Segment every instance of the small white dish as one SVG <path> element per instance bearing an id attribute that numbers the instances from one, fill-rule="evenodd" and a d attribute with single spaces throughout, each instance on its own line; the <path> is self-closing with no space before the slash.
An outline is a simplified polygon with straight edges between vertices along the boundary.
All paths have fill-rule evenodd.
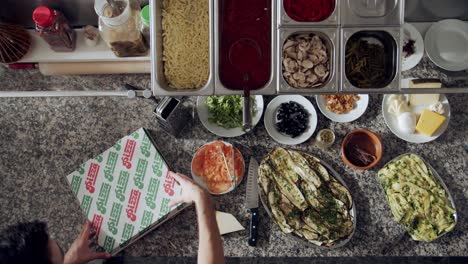
<path id="1" fill-rule="evenodd" d="M 446 118 L 445 122 L 438 129 L 433 136 L 429 136 L 419 133 L 409 134 L 402 132 L 399 127 L 397 117 L 388 112 L 388 100 L 391 95 L 385 95 L 382 102 L 382 111 L 385 122 L 388 128 L 399 138 L 411 143 L 416 143 L 418 144 L 430 142 L 435 140 L 445 132 L 448 126 L 450 120 L 451 114 L 450 105 L 446 96 L 441 93 L 439 101 L 443 104 L 446 113 L 444 115 Z M 410 110 L 417 115 L 418 119 L 419 118 L 424 109 L 429 109 L 429 105 L 427 106 L 410 106 Z M 410 95 L 405 95 L 408 100 Z"/>
<path id="2" fill-rule="evenodd" d="M 409 56 L 410 57 L 405 57 L 402 49 L 402 71 L 406 71 L 411 69 L 415 67 L 422 60 L 424 53 L 424 41 L 420 32 L 411 24 L 405 23 L 403 26 L 403 43 L 402 48 L 403 50 L 404 43 L 410 40 L 414 40 L 416 42 L 414 43 L 415 49 L 415 53 Z"/>
<path id="3" fill-rule="evenodd" d="M 353 122 L 359 118 L 365 113 L 369 103 L 369 96 L 366 94 L 359 94 L 360 98 L 356 103 L 355 108 L 349 112 L 345 114 L 337 114 L 329 110 L 326 106 L 326 102 L 322 95 L 316 95 L 316 100 L 318 107 L 322 114 L 332 121 L 342 123 Z"/>
<path id="4" fill-rule="evenodd" d="M 282 95 L 274 98 L 268 105 L 265 112 L 264 120 L 264 124 L 267 131 L 270 136 L 276 141 L 281 144 L 288 145 L 297 145 L 302 143 L 308 140 L 313 134 L 317 126 L 318 119 L 316 110 L 312 104 L 308 99 L 303 96 L 297 95 Z M 281 104 L 284 103 L 290 102 L 292 101 L 302 105 L 309 114 L 309 122 L 307 130 L 302 134 L 295 138 L 289 136 L 279 132 L 276 127 L 276 118 L 277 112 Z"/>
<path id="5" fill-rule="evenodd" d="M 211 116 L 206 105 L 205 101 L 207 97 L 205 96 L 198 96 L 197 101 L 197 112 L 200 120 L 204 127 L 212 133 L 218 136 L 223 137 L 230 138 L 244 135 L 246 132 L 240 127 L 229 129 L 224 128 L 217 125 L 208 121 Z M 256 113 L 255 117 L 252 117 L 252 124 L 254 128 L 257 125 L 261 118 L 263 113 L 264 105 L 263 97 L 260 95 L 255 95 L 255 101 Z"/>
<path id="6" fill-rule="evenodd" d="M 430 59 L 439 67 L 449 71 L 460 71 L 468 69 L 468 23 L 454 19 L 446 19 L 433 24 L 426 33 L 425 40 L 426 51 Z"/>

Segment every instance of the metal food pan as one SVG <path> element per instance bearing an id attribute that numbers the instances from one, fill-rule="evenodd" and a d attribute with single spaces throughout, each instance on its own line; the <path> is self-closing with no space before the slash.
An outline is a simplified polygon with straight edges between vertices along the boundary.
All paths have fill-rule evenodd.
<path id="1" fill-rule="evenodd" d="M 278 30 L 277 58 L 278 94 L 308 94 L 331 93 L 339 93 L 339 80 L 340 76 L 339 71 L 339 38 L 340 32 L 339 28 L 307 28 L 298 27 L 294 28 L 282 28 Z M 289 36 L 299 34 L 307 34 L 312 33 L 319 36 L 324 40 L 327 47 L 330 52 L 329 54 L 330 68 L 330 75 L 328 81 L 320 87 L 314 88 L 294 88 L 283 78 L 283 65 L 282 61 L 283 57 L 283 45 Z"/>
<path id="2" fill-rule="evenodd" d="M 260 89 L 250 90 L 251 95 L 272 95 L 276 94 L 276 64 L 277 62 L 275 54 L 276 54 L 276 19 L 276 14 L 277 0 L 271 0 L 272 5 L 271 8 L 271 47 L 270 78 L 266 85 Z M 219 41 L 220 32 L 219 29 L 219 25 L 220 19 L 219 14 L 220 0 L 214 0 L 214 30 L 216 38 L 214 40 L 214 59 L 215 63 L 214 72 L 216 73 L 214 77 L 214 87 L 215 85 L 214 93 L 217 95 L 242 95 L 244 90 L 235 90 L 229 89 L 223 85 L 220 79 L 219 74 L 219 60 L 220 56 L 219 51 L 220 46 Z"/>
<path id="3" fill-rule="evenodd" d="M 280 27 L 285 26 L 328 26 L 333 25 L 331 26 L 336 26 L 340 24 L 340 16 L 341 4 L 342 0 L 335 0 L 335 10 L 331 13 L 329 17 L 322 21 L 316 22 L 300 22 L 293 19 L 289 16 L 284 8 L 283 0 L 278 1 L 278 23 Z"/>
<path id="4" fill-rule="evenodd" d="M 401 27 L 364 27 L 360 28 L 341 28 L 341 92 L 368 93 L 377 93 L 393 92 L 398 93 L 400 90 L 401 62 Z M 392 50 L 391 54 L 387 54 L 390 58 L 392 65 L 392 73 L 393 77 L 384 88 L 360 88 L 353 85 L 348 79 L 346 75 L 346 46 L 350 38 L 355 34 L 361 32 L 369 38 L 378 38 L 382 43 L 386 41 L 379 39 L 379 35 L 384 35 L 389 37 L 393 41 L 387 45 L 390 45 Z"/>
<path id="5" fill-rule="evenodd" d="M 206 95 L 212 95 L 214 91 L 214 67 L 213 62 L 214 58 L 213 35 L 213 0 L 207 0 L 209 3 L 209 34 L 210 38 L 209 41 L 210 55 L 209 62 L 210 74 L 207 83 L 202 87 L 198 89 L 176 89 L 169 87 L 164 74 L 163 51 L 162 28 L 162 1 L 150 1 L 151 19 L 151 81 L 153 94 L 156 96 L 183 96 Z"/>
<path id="6" fill-rule="evenodd" d="M 341 0 L 341 23 L 343 27 L 361 25 L 384 26 L 391 26 L 402 25 L 404 22 L 404 0 L 362 0 L 358 1 L 354 0 Z"/>

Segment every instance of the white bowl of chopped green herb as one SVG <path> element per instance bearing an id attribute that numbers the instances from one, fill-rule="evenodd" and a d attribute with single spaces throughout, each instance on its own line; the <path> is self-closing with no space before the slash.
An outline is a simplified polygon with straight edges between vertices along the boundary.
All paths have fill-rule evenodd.
<path id="1" fill-rule="evenodd" d="M 204 127 L 212 133 L 221 137 L 235 137 L 243 135 L 246 133 L 242 128 L 243 97 L 238 95 L 231 96 L 199 96 L 197 99 L 197 112 L 200 120 Z M 260 120 L 262 115 L 264 106 L 263 98 L 260 94 L 255 96 L 251 96 L 252 102 L 252 127 L 256 126 Z"/>

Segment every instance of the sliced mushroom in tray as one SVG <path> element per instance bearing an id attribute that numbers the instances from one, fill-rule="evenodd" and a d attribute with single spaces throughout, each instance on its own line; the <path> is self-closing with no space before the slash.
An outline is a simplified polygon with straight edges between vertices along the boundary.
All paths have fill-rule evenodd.
<path id="1" fill-rule="evenodd" d="M 323 39 L 319 36 L 312 33 L 307 34 L 298 34 L 290 36 L 285 42 L 283 46 L 282 58 L 283 70 L 283 78 L 294 88 L 305 89 L 322 87 L 328 80 L 330 75 L 330 53 Z"/>

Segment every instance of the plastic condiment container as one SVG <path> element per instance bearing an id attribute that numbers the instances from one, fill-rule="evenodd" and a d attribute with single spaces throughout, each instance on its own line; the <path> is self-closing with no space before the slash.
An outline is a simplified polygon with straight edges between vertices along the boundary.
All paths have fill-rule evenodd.
<path id="1" fill-rule="evenodd" d="M 39 34 L 49 45 L 51 49 L 57 52 L 69 52 L 74 51 L 76 44 L 76 33 L 67 20 L 63 14 L 59 11 L 51 9 L 46 6 L 39 6 L 33 11 L 32 16 L 35 23 L 35 29 Z"/>
<path id="2" fill-rule="evenodd" d="M 112 50 L 116 56 L 121 57 L 138 56 L 142 56 L 147 54 L 148 47 L 145 44 L 140 30 L 141 26 L 140 10 L 139 1 L 135 0 L 119 0 L 115 2 L 119 8 L 117 10 L 113 10 L 106 0 L 95 0 L 94 8 L 99 18 L 99 29 L 102 38 Z"/>
<path id="3" fill-rule="evenodd" d="M 145 42 L 148 48 L 149 46 L 150 48 L 150 10 L 149 5 L 147 5 L 143 7 L 140 14 L 142 23 L 141 28 L 141 32 L 143 36 Z"/>
<path id="4" fill-rule="evenodd" d="M 335 134 L 332 130 L 328 129 L 323 129 L 319 131 L 316 137 L 315 144 L 318 147 L 322 149 L 326 149 L 332 146 L 335 141 Z"/>

